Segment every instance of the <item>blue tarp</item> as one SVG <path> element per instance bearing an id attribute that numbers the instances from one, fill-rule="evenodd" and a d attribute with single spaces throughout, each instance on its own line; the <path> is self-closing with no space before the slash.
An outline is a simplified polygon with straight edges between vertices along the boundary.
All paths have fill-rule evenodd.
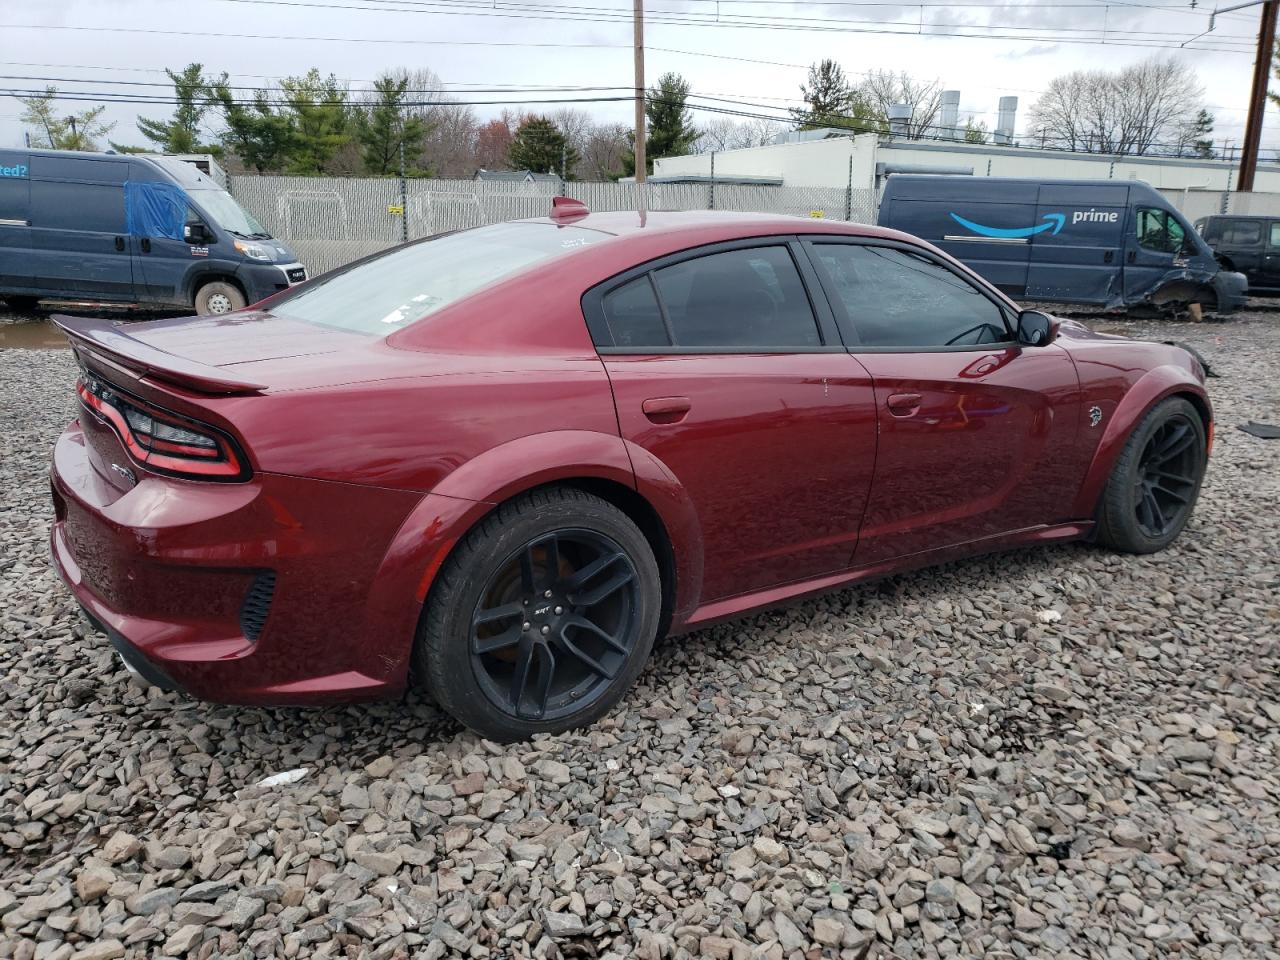
<path id="1" fill-rule="evenodd" d="M 188 199 L 184 190 L 173 184 L 129 181 L 125 185 L 125 203 L 126 229 L 129 234 L 136 237 L 163 238 L 182 241 L 188 206 Z"/>

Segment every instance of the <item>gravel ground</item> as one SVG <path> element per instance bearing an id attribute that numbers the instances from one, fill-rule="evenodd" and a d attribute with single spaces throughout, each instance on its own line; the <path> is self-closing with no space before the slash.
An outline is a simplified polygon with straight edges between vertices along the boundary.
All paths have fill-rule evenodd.
<path id="1" fill-rule="evenodd" d="M 504 748 L 460 731 L 424 701 L 310 711 L 223 708 L 137 687 L 97 635 L 88 634 L 46 560 L 48 447 L 72 412 L 72 361 L 65 350 L 0 350 L 0 958 L 407 956 L 649 958 L 984 957 L 1276 957 L 1280 951 L 1280 560 L 1280 442 L 1255 440 L 1233 428 L 1247 418 L 1280 423 L 1280 312 L 1262 309 L 1226 323 L 1130 325 L 1130 333 L 1195 343 L 1223 377 L 1210 383 L 1219 418 L 1218 442 L 1197 514 L 1176 547 L 1155 557 L 1114 556 L 1086 545 L 1022 551 L 896 578 L 664 643 L 625 704 L 591 730 Z M 294 783 L 263 785 L 264 777 L 299 770 Z"/>

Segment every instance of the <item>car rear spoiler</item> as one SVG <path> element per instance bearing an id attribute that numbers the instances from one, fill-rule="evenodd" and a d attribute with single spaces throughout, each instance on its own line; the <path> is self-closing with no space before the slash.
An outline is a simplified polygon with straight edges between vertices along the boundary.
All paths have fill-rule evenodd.
<path id="1" fill-rule="evenodd" d="M 92 317 L 77 317 L 55 314 L 50 317 L 51 321 L 68 336 L 76 348 L 114 365 L 123 367 L 136 374 L 209 394 L 237 394 L 258 392 L 266 389 L 266 385 L 229 375 L 220 368 L 161 350 L 122 332 L 118 321 Z"/>

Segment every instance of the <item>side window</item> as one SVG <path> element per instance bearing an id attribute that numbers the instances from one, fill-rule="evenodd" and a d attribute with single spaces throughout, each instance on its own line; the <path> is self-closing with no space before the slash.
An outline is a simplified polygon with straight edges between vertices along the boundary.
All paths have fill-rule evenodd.
<path id="1" fill-rule="evenodd" d="M 650 276 L 646 274 L 612 291 L 604 298 L 603 307 L 615 345 L 622 347 L 665 347 L 671 344 L 653 288 Z"/>
<path id="2" fill-rule="evenodd" d="M 816 243 L 812 248 L 864 346 L 884 347 L 930 347 L 995 343 L 1010 339 L 1003 311 L 975 287 L 939 263 L 920 254 L 896 248 L 871 245 Z"/>
<path id="3" fill-rule="evenodd" d="M 669 322 L 675 347 L 722 347 L 763 348 L 820 346 L 821 342 L 814 314 L 792 256 L 785 246 L 768 246 L 708 254 L 657 270 L 652 274 Z"/>
<path id="4" fill-rule="evenodd" d="M 125 233 L 124 188 L 119 184 L 97 184 L 32 180 L 30 188 L 33 227 L 117 234 Z"/>
<path id="5" fill-rule="evenodd" d="M 1280 247 L 1280 222 L 1274 222 L 1270 224 L 1269 233 L 1269 244 L 1273 247 Z"/>
<path id="6" fill-rule="evenodd" d="M 1176 254 L 1182 252 L 1185 240 L 1185 231 L 1179 222 L 1164 209 L 1140 207 L 1137 210 L 1137 238 L 1139 245 L 1146 249 L 1165 253 Z"/>
<path id="7" fill-rule="evenodd" d="M 1261 244 L 1262 238 L 1262 223 L 1258 221 L 1241 221 L 1230 222 L 1223 232 L 1222 243 L 1237 246 L 1256 246 Z"/>

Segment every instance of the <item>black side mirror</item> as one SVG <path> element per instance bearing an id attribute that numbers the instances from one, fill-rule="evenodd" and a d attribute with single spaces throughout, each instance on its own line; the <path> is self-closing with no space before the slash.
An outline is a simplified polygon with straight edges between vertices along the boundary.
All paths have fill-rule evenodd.
<path id="1" fill-rule="evenodd" d="M 1018 317 L 1017 339 L 1019 343 L 1028 346 L 1046 346 L 1056 338 L 1059 324 L 1056 320 L 1041 311 L 1033 310 L 1023 310 Z"/>
<path id="2" fill-rule="evenodd" d="M 210 238 L 208 231 L 202 223 L 187 223 L 184 228 L 184 240 L 189 243 L 194 244 L 204 244 L 209 242 Z"/>

